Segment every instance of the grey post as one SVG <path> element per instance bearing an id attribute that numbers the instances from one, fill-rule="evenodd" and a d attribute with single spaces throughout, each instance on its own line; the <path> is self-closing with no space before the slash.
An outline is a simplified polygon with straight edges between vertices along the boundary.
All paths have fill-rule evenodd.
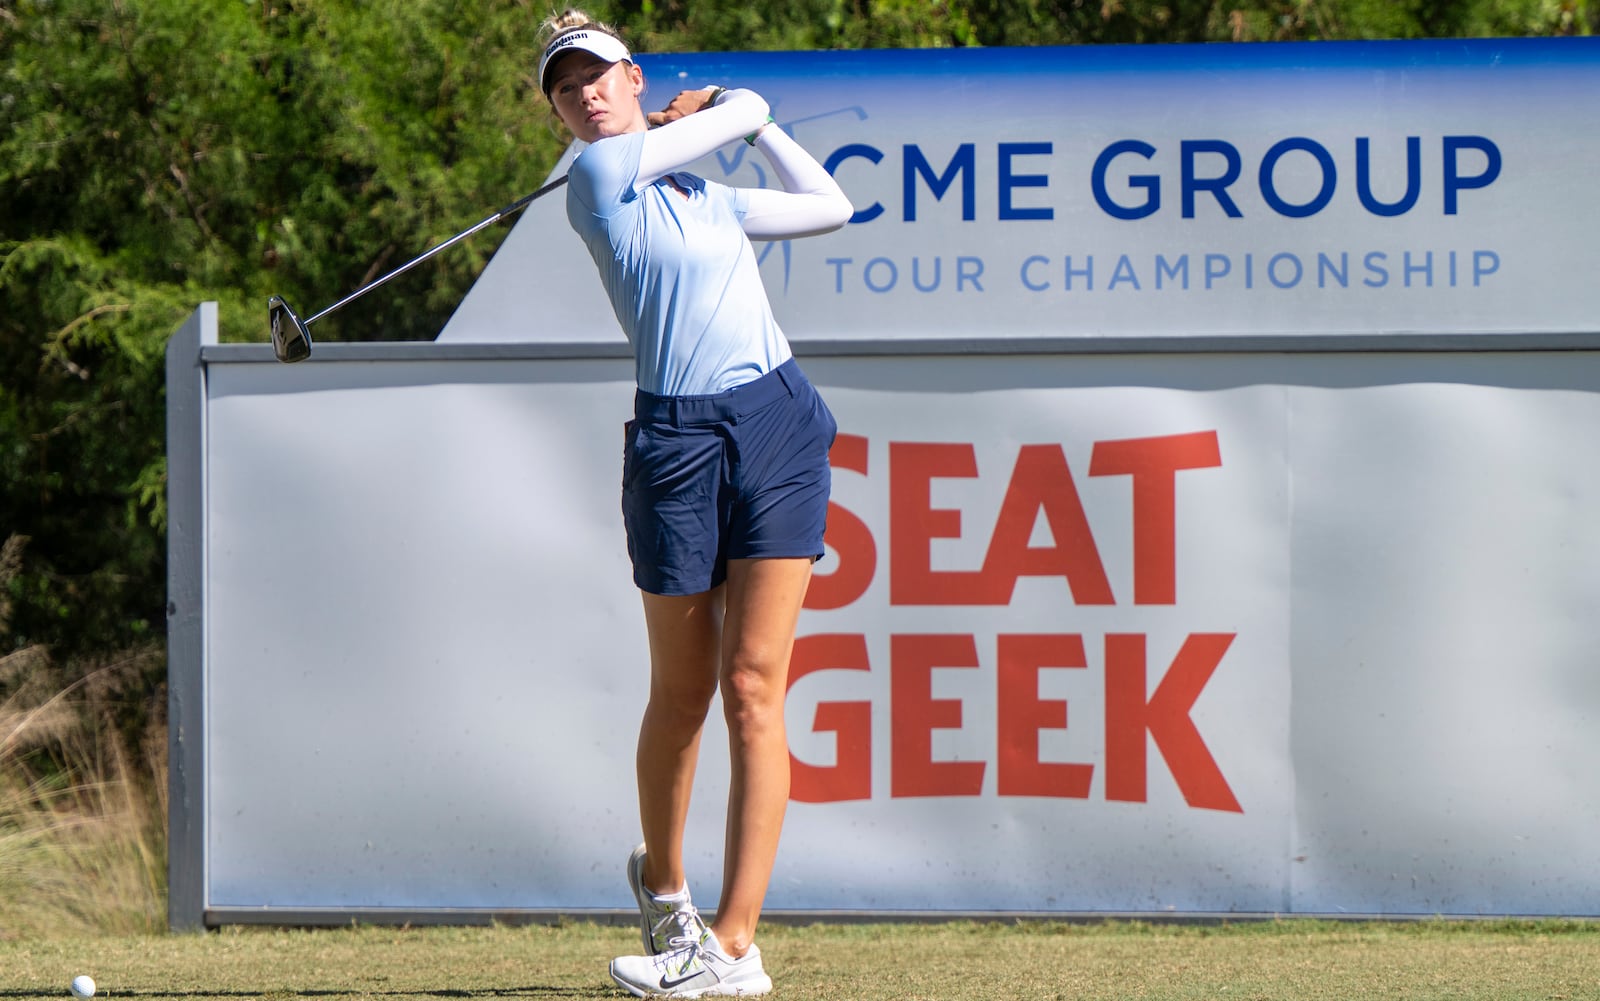
<path id="1" fill-rule="evenodd" d="M 202 346 L 217 344 L 217 302 L 202 302 L 170 340 L 166 349 L 167 417 L 169 780 L 168 921 L 172 930 L 203 931 L 205 906 L 204 715 L 203 684 L 205 641 L 204 618 L 205 525 L 203 455 L 206 431 L 206 372 L 201 360 Z"/>

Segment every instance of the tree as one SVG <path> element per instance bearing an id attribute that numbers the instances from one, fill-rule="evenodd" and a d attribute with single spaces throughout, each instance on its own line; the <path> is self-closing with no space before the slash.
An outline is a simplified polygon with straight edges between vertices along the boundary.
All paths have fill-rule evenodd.
<path id="1" fill-rule="evenodd" d="M 1600 31 L 1600 11 L 1592 0 L 1254 0 L 1250 2 L 1216 2 L 1209 0 L 904 0 L 802 0 L 794 4 L 730 2 L 726 0 L 645 0 L 591 5 L 593 12 L 608 14 L 648 51 L 939 46 L 1013 46 L 1172 42 L 1294 40 L 1572 34 Z"/>
<path id="2" fill-rule="evenodd" d="M 398 254 L 436 241 L 539 179 L 562 145 L 531 95 L 531 4 L 509 0 L 460 5 L 439 0 L 381 0 L 370 4 L 208 3 L 200 17 L 192 0 L 22 0 L 0 5 L 0 367 L 0 476 L 0 537 L 28 536 L 22 568 L 9 581 L 15 608 L 0 650 L 43 641 L 61 656 L 158 637 L 164 617 L 164 474 L 163 353 L 166 340 L 200 300 L 217 299 L 225 338 L 264 340 L 267 296 L 276 290 L 297 303 L 327 302 L 381 271 Z M 431 338 L 493 249 L 486 241 L 435 261 L 354 308 L 318 332 L 361 338 Z"/>

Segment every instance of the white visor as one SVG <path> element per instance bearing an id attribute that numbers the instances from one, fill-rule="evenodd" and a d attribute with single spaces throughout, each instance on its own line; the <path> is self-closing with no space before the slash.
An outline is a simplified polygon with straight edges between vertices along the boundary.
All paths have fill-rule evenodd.
<path id="1" fill-rule="evenodd" d="M 544 52 L 539 65 L 539 77 L 542 91 L 548 98 L 550 83 L 547 75 L 554 59 L 575 50 L 586 51 L 610 63 L 626 60 L 632 62 L 631 53 L 625 44 L 608 33 L 590 28 L 574 28 L 560 34 L 551 41 Z"/>

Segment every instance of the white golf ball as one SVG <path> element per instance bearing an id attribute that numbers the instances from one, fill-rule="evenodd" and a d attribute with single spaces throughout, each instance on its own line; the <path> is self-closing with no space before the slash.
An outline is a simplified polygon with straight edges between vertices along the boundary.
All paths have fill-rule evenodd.
<path id="1" fill-rule="evenodd" d="M 92 998 L 96 991 L 95 981 L 87 975 L 79 975 L 73 979 L 70 985 L 71 993 L 78 998 L 83 999 Z"/>

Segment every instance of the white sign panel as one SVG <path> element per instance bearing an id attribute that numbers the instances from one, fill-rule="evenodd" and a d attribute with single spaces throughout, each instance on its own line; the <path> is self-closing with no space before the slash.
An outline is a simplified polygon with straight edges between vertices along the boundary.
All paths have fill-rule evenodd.
<path id="1" fill-rule="evenodd" d="M 795 793 L 769 901 L 770 909 L 956 912 L 1594 913 L 1600 798 L 1583 763 L 1600 755 L 1592 665 L 1600 560 L 1600 473 L 1581 456 L 1600 417 L 1600 354 L 1533 354 L 877 357 L 805 361 L 840 420 L 828 553 L 801 620 L 788 709 Z M 427 354 L 387 361 L 333 345 L 320 361 L 288 368 L 257 359 L 209 364 L 206 406 L 204 905 L 214 921 L 306 914 L 579 911 L 631 906 L 620 865 L 638 836 L 632 758 L 647 676 L 646 646 L 616 508 L 629 362 Z M 724 734 L 713 712 L 688 829 L 689 876 L 704 899 L 716 898 L 727 778 Z"/>
<path id="2" fill-rule="evenodd" d="M 851 223 L 832 236 L 765 245 L 762 267 L 778 318 L 794 340 L 1592 331 L 1600 311 L 1600 203 L 1592 195 L 1592 165 L 1600 159 L 1600 131 L 1579 126 L 1600 113 L 1600 39 L 1558 39 L 641 56 L 651 88 L 645 100 L 663 104 L 679 89 L 717 84 L 753 87 L 771 101 L 779 123 L 829 167 L 857 207 Z M 533 204 L 440 337 L 445 341 L 593 340 L 619 337 L 583 245 L 570 233 L 560 196 Z M 761 156 L 737 143 L 696 165 L 707 178 L 748 187 L 774 184 Z"/>

